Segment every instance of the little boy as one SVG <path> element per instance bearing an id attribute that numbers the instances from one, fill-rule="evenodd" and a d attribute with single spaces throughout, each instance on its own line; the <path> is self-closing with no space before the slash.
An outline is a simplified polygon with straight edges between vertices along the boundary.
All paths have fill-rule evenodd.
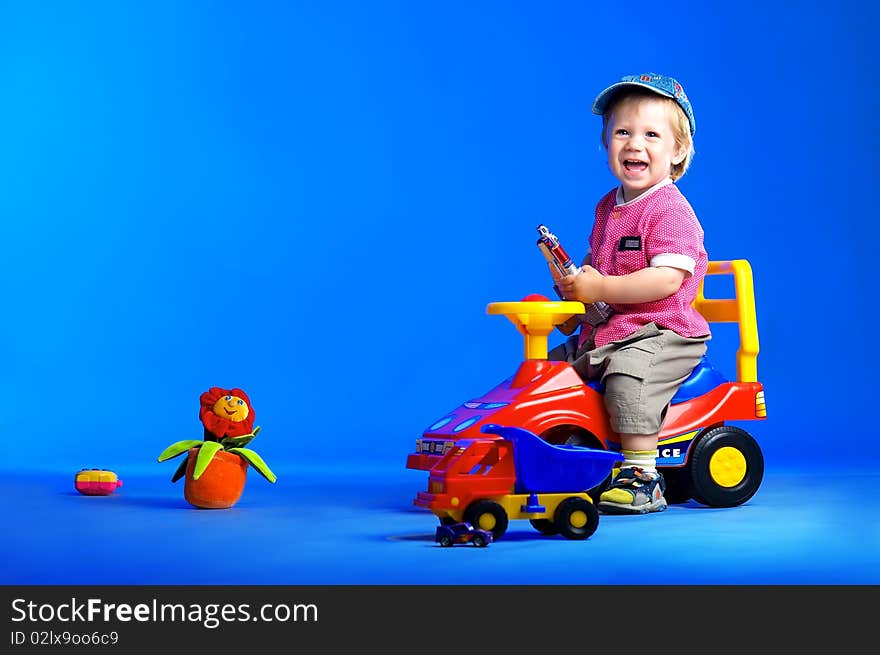
<path id="1" fill-rule="evenodd" d="M 580 275 L 559 278 L 551 266 L 555 281 L 564 297 L 587 303 L 604 300 L 614 312 L 607 321 L 595 327 L 582 324 L 574 366 L 584 377 L 603 381 L 604 401 L 624 459 L 618 474 L 596 504 L 602 512 L 640 514 L 666 510 L 665 483 L 655 464 L 658 435 L 672 397 L 705 353 L 710 331 L 706 320 L 691 306 L 708 265 L 701 226 L 691 206 L 673 182 L 685 174 L 692 157 L 695 122 L 692 107 L 678 80 L 651 73 L 624 77 L 600 93 L 593 103 L 593 113 L 603 116 L 602 142 L 607 151 L 609 168 L 621 184 L 598 201 L 585 264 Z"/>

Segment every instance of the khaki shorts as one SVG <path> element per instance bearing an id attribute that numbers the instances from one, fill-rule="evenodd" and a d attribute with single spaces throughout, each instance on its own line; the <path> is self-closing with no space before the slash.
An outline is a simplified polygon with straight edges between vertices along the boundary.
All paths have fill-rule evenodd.
<path id="1" fill-rule="evenodd" d="M 553 349 L 548 355 L 549 359 L 569 361 L 582 378 L 589 381 L 599 380 L 604 384 L 604 400 L 612 428 L 619 434 L 654 435 L 660 430 L 671 400 L 682 383 L 687 379 L 706 351 L 709 335 L 698 337 L 683 337 L 671 330 L 659 328 L 652 322 L 626 338 L 591 350 L 593 340 L 589 340 L 577 351 L 573 352 L 571 340 Z"/>

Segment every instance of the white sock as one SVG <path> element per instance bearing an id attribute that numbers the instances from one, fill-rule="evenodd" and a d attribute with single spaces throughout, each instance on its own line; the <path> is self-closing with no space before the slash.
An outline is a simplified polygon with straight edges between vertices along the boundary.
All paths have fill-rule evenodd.
<path id="1" fill-rule="evenodd" d="M 637 467 L 648 473 L 657 473 L 656 466 L 656 451 L 651 450 L 647 451 L 637 451 L 622 449 L 621 453 L 624 457 L 624 461 L 620 464 L 620 468 Z"/>

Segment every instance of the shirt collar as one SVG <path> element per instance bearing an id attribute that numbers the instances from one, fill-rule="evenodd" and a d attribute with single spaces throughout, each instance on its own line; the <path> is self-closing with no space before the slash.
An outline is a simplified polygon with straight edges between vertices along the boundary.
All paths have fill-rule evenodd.
<path id="1" fill-rule="evenodd" d="M 622 186 L 618 187 L 615 199 L 615 206 L 629 206 L 645 198 L 655 191 L 667 185 L 672 183 L 671 177 L 666 179 L 649 188 L 635 198 L 629 201 L 624 201 Z"/>

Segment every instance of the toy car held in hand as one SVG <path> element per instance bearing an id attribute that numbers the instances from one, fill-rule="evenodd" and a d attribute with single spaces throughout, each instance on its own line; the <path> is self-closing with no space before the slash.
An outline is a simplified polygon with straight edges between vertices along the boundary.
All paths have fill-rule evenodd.
<path id="1" fill-rule="evenodd" d="M 755 494 L 763 480 L 764 462 L 759 444 L 747 431 L 728 422 L 764 420 L 767 416 L 762 383 L 757 380 L 758 337 L 751 266 L 747 260 L 709 261 L 707 275 L 733 275 L 734 298 L 705 298 L 703 286 L 693 304 L 710 323 L 738 323 L 739 348 L 736 354 L 736 379 L 728 380 L 704 358 L 674 395 L 658 438 L 657 465 L 667 481 L 666 501 L 679 504 L 690 499 L 711 507 L 730 507 L 742 504 Z M 583 446 L 614 451 L 616 436 L 610 427 L 600 386 L 583 380 L 569 362 L 548 360 L 547 337 L 554 329 L 585 310 L 581 302 L 542 300 L 489 303 L 488 314 L 506 316 L 525 338 L 525 359 L 514 374 L 478 398 L 470 399 L 430 425 L 416 441 L 416 449 L 408 455 L 406 468 L 433 472 L 428 483 L 436 486 L 441 472 L 435 468 L 447 454 L 485 436 L 482 428 L 491 423 L 528 430 L 550 444 Z M 443 521 L 464 520 L 465 509 L 457 505 L 455 511 L 435 512 Z M 587 493 L 595 500 L 611 479 L 611 475 Z M 481 469 L 472 472 L 474 491 L 486 473 Z M 446 490 L 429 488 L 425 494 L 442 494 Z M 477 521 L 477 527 L 491 528 L 491 519 L 484 526 Z M 417 497 L 415 504 L 425 506 Z"/>
<path id="2" fill-rule="evenodd" d="M 460 522 L 449 524 L 441 525 L 437 527 L 435 535 L 435 541 L 444 547 L 448 547 L 454 544 L 462 544 L 471 543 L 477 547 L 484 547 L 493 541 L 493 534 L 489 531 L 477 528 L 466 522 Z"/>

